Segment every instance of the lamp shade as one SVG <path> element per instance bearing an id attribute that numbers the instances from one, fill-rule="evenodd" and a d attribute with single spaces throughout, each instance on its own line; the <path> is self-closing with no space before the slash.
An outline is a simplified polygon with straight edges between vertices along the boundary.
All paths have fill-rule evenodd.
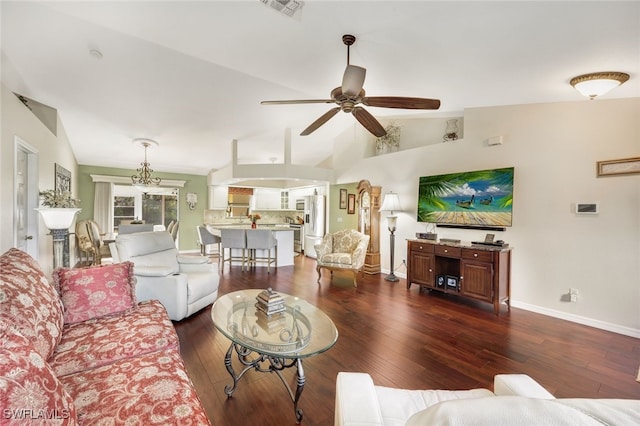
<path id="1" fill-rule="evenodd" d="M 51 230 L 54 229 L 66 229 L 70 228 L 77 213 L 82 210 L 79 208 L 36 208 L 35 210 L 39 212 L 47 228 Z"/>
<path id="2" fill-rule="evenodd" d="M 391 215 L 395 211 L 399 211 L 401 210 L 399 198 L 397 194 L 391 192 L 386 194 L 385 194 L 382 205 L 380 208 L 380 211 L 391 211 Z"/>
<path id="3" fill-rule="evenodd" d="M 366 69 L 358 66 L 352 65 L 348 65 L 343 76 L 342 86 L 342 90 L 343 94 L 351 96 L 355 96 L 359 94 L 362 89 L 364 82 L 366 73 Z"/>

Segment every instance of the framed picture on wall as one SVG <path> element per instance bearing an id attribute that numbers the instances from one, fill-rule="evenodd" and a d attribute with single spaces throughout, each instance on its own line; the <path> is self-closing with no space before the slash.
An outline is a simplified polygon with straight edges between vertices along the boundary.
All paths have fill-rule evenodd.
<path id="1" fill-rule="evenodd" d="M 634 174 L 640 173 L 640 157 L 636 157 L 634 158 L 621 159 L 615 160 L 597 161 L 597 177 L 608 176 L 614 176 Z"/>
<path id="2" fill-rule="evenodd" d="M 355 212 L 355 202 L 356 198 L 355 194 L 348 194 L 348 200 L 347 213 L 350 214 L 354 214 Z"/>
<path id="3" fill-rule="evenodd" d="M 63 167 L 56 163 L 55 164 L 55 192 L 71 192 L 71 172 Z"/>
<path id="4" fill-rule="evenodd" d="M 347 189 L 340 189 L 340 193 L 339 206 L 340 209 L 347 209 Z"/>

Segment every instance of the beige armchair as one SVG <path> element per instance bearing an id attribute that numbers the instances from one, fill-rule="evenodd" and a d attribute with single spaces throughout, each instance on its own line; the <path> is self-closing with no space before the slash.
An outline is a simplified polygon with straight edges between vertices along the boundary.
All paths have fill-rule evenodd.
<path id="1" fill-rule="evenodd" d="M 369 241 L 369 236 L 352 229 L 346 229 L 330 234 L 326 234 L 323 238 L 320 244 L 314 246 L 317 256 L 317 264 L 316 268 L 318 275 L 318 283 L 320 282 L 321 276 L 321 268 L 329 269 L 332 274 L 334 270 L 349 271 L 354 273 L 353 283 L 357 288 L 357 275 L 361 270 L 364 264 L 366 252 Z"/>

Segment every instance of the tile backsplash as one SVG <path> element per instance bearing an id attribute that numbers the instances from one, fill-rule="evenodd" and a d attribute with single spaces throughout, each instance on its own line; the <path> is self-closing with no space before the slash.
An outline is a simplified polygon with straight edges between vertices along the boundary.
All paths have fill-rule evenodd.
<path id="1" fill-rule="evenodd" d="M 288 223 L 291 221 L 298 222 L 297 218 L 302 219 L 303 215 L 302 213 L 294 210 L 288 211 L 253 210 L 252 214 L 260 214 L 261 218 L 258 223 L 267 224 Z M 204 210 L 204 224 L 240 223 L 250 223 L 250 220 L 246 217 L 227 217 L 225 210 Z"/>

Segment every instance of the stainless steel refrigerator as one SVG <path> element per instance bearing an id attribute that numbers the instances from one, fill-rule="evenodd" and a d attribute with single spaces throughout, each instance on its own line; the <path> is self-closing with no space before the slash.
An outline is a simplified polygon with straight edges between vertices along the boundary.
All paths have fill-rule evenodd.
<path id="1" fill-rule="evenodd" d="M 313 195 L 311 196 L 305 196 L 304 199 L 305 206 L 304 207 L 304 254 L 309 257 L 316 258 L 316 253 L 314 247 L 314 245 L 320 242 L 325 233 L 326 210 L 325 203 L 325 195 Z"/>

